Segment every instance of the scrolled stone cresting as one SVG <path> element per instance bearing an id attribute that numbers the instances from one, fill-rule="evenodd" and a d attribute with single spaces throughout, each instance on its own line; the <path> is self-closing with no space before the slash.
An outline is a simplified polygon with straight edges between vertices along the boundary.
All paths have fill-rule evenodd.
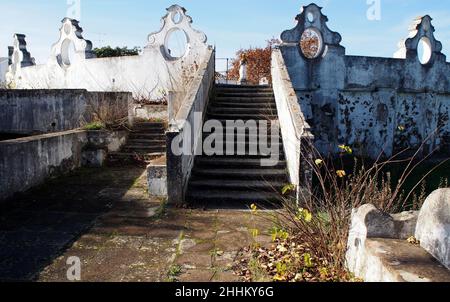
<path id="1" fill-rule="evenodd" d="M 297 22 L 297 26 L 293 29 L 284 31 L 281 35 L 281 39 L 284 44 L 298 44 L 300 41 L 303 33 L 309 28 L 313 28 L 321 34 L 324 45 L 328 45 L 339 46 L 342 39 L 341 34 L 332 31 L 327 27 L 328 17 L 322 14 L 322 8 L 313 3 L 307 6 L 303 6 L 300 14 L 296 18 Z M 308 16 L 312 16 L 312 20 L 309 19 Z"/>
<path id="2" fill-rule="evenodd" d="M 74 47 L 76 55 L 75 60 L 81 60 L 95 58 L 95 54 L 92 49 L 93 49 L 92 42 L 83 38 L 83 29 L 79 26 L 79 22 L 76 20 L 68 18 L 64 18 L 62 21 L 62 25 L 60 29 L 60 36 L 58 41 L 52 46 L 51 51 L 50 61 L 56 62 L 63 68 L 69 67 L 72 62 L 70 62 L 69 53 L 71 45 Z"/>
<path id="3" fill-rule="evenodd" d="M 409 35 L 407 39 L 402 39 L 399 43 L 399 50 L 394 54 L 394 58 L 410 59 L 411 60 L 419 61 L 419 54 L 418 50 L 420 41 L 425 39 L 427 49 L 431 52 L 429 60 L 426 64 L 432 64 L 435 60 L 439 60 L 445 62 L 446 58 L 444 54 L 442 54 L 442 43 L 436 39 L 434 35 L 435 29 L 432 23 L 432 18 L 428 15 L 422 17 L 418 17 L 412 21 L 409 30 Z"/>

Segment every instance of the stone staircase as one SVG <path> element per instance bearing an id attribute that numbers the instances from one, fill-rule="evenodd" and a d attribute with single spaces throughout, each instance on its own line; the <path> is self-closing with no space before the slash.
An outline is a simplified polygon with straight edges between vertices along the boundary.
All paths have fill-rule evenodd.
<path id="1" fill-rule="evenodd" d="M 268 205 L 279 202 L 282 188 L 288 183 L 287 170 L 281 137 L 281 133 L 272 133 L 268 122 L 266 138 L 270 145 L 272 135 L 278 136 L 277 152 L 280 159 L 275 166 L 265 167 L 261 165 L 261 159 L 267 159 L 271 157 L 261 153 L 260 147 L 256 154 L 250 154 L 249 146 L 257 142 L 249 143 L 249 130 L 246 131 L 245 140 L 246 151 L 244 155 L 215 155 L 210 157 L 205 155 L 197 157 L 194 166 L 188 188 L 186 199 L 189 204 L 210 206 L 228 206 L 232 207 L 238 205 L 246 207 L 253 203 L 258 203 Z M 225 126 L 227 121 L 267 120 L 278 121 L 276 106 L 272 88 L 268 86 L 250 86 L 216 85 L 215 94 L 208 107 L 206 120 L 219 120 L 226 131 L 230 130 Z M 258 142 L 263 137 L 258 126 Z M 203 140 L 212 133 L 203 133 Z M 235 129 L 234 142 L 238 141 Z M 224 150 L 226 144 L 224 140 Z"/>
<path id="2" fill-rule="evenodd" d="M 164 123 L 158 122 L 138 122 L 133 127 L 129 135 L 127 143 L 122 148 L 119 152 L 109 153 L 108 160 L 110 164 L 121 163 L 144 163 L 158 157 L 165 156 L 166 148 L 166 139 L 165 135 L 166 127 Z"/>

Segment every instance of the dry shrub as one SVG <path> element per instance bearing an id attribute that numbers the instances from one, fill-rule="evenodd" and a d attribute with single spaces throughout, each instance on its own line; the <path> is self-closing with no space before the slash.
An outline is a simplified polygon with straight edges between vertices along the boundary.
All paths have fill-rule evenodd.
<path id="1" fill-rule="evenodd" d="M 124 101 L 121 95 L 116 95 L 113 93 L 106 93 L 104 94 L 99 94 L 95 96 L 90 96 L 86 102 L 87 105 L 83 123 L 85 125 L 96 123 L 100 123 L 107 129 L 112 129 L 110 130 L 125 128 L 127 127 L 128 119 L 128 103 Z"/>
<path id="2" fill-rule="evenodd" d="M 239 50 L 236 54 L 236 58 L 232 61 L 232 67 L 229 72 L 228 76 L 228 80 L 239 80 L 239 75 L 240 65 L 241 59 L 245 59 L 247 63 L 247 79 L 250 84 L 258 85 L 262 78 L 267 78 L 271 84 L 271 58 L 272 50 L 274 45 L 279 43 L 280 41 L 276 39 L 272 39 L 267 42 L 267 46 L 263 48 L 255 48 L 243 49 Z"/>
<path id="3" fill-rule="evenodd" d="M 423 202 L 425 197 L 424 192 L 417 196 L 414 192 L 424 184 L 424 180 L 434 171 L 448 161 L 443 161 L 428 172 L 423 177 L 413 188 L 410 192 L 405 192 L 403 188 L 406 181 L 418 166 L 430 157 L 433 153 L 419 160 L 418 157 L 425 142 L 412 157 L 405 158 L 401 157 L 408 149 L 401 152 L 386 160 L 377 159 L 375 163 L 366 164 L 354 158 L 355 163 L 352 172 L 345 168 L 343 157 L 352 156 L 353 150 L 347 146 L 340 146 L 341 151 L 340 164 L 336 164 L 335 160 L 326 159 L 312 146 L 307 146 L 304 151 L 309 156 L 302 156 L 303 160 L 311 159 L 308 164 L 312 171 L 315 179 L 313 187 L 309 187 L 301 189 L 299 202 L 294 198 L 284 195 L 280 197 L 283 201 L 283 210 L 263 214 L 274 222 L 278 229 L 289 234 L 285 239 L 276 238 L 275 244 L 271 251 L 276 254 L 280 246 L 296 246 L 307 252 L 294 259 L 300 259 L 297 265 L 289 265 L 284 267 L 284 271 L 281 275 L 277 270 L 271 272 L 274 280 L 293 281 L 305 281 L 309 280 L 324 281 L 347 281 L 354 280 L 347 270 L 345 258 L 347 250 L 347 243 L 352 209 L 370 203 L 388 213 L 393 213 L 404 209 L 406 205 Z M 405 164 L 406 168 L 399 179 L 392 180 L 389 173 L 384 172 L 388 165 L 399 163 Z M 261 253 L 270 253 L 266 250 L 256 249 L 256 253 L 251 256 L 260 259 Z M 283 193 L 287 193 L 295 187 L 289 185 L 284 188 Z M 311 261 L 306 265 L 302 260 L 305 256 Z M 299 273 L 306 271 L 309 277 L 305 278 Z"/>

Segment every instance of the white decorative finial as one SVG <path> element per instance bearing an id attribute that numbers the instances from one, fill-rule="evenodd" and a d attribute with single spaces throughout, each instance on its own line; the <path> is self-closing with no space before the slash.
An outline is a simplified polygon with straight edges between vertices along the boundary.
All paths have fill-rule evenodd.
<path id="1" fill-rule="evenodd" d="M 92 45 L 91 41 L 84 39 L 82 34 L 83 32 L 82 28 L 79 26 L 79 22 L 76 20 L 68 18 L 64 18 L 62 21 L 62 25 L 60 29 L 60 37 L 58 41 L 52 46 L 51 55 L 51 59 L 57 62 L 61 67 L 65 69 L 69 68 L 71 64 L 69 55 L 70 47 L 73 47 L 75 51 L 75 60 L 81 60 L 88 59 L 96 57 L 92 49 Z"/>
<path id="2" fill-rule="evenodd" d="M 171 52 L 168 46 L 168 43 L 172 34 L 176 31 L 180 31 L 186 36 L 186 49 L 182 57 L 187 56 L 193 49 L 198 50 L 208 48 L 206 35 L 202 32 L 196 30 L 192 28 L 192 18 L 186 14 L 186 9 L 178 5 L 173 5 L 167 9 L 167 14 L 162 19 L 162 28 L 157 32 L 151 33 L 148 37 L 148 44 L 145 49 L 148 50 L 157 48 L 156 49 L 160 50 L 163 56 L 169 61 L 178 60 L 180 57 L 172 56 Z"/>
<path id="3" fill-rule="evenodd" d="M 418 17 L 413 20 L 409 28 L 409 34 L 407 39 L 402 39 L 399 44 L 399 50 L 394 54 L 394 58 L 417 60 L 424 64 L 432 64 L 436 58 L 442 55 L 445 62 L 445 56 L 441 53 L 442 49 L 442 43 L 435 38 L 434 34 L 435 30 L 432 24 L 432 18 L 428 15 L 422 17 Z M 420 58 L 418 49 L 420 43 L 423 43 L 424 49 L 422 56 Z"/>

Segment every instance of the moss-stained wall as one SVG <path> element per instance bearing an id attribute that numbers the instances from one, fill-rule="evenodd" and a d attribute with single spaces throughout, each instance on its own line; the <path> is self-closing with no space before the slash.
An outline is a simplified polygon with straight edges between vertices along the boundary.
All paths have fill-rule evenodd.
<path id="1" fill-rule="evenodd" d="M 449 143 L 450 128 L 449 124 L 450 106 L 450 63 L 446 62 L 446 57 L 442 52 L 442 44 L 434 38 L 434 28 L 431 23 L 431 17 L 427 16 L 415 20 L 409 39 L 403 41 L 401 50 L 395 54 L 395 58 L 386 58 L 355 56 L 346 56 L 344 47 L 340 45 L 341 36 L 327 27 L 328 18 L 322 14 L 320 7 L 312 4 L 303 8 L 302 13 L 297 16 L 298 25 L 294 29 L 286 31 L 281 35 L 282 42 L 280 48 L 302 111 L 314 134 L 316 147 L 323 153 L 337 153 L 341 144 L 349 145 L 362 154 L 377 157 L 382 151 L 387 157 L 405 148 L 417 148 L 426 140 L 424 151 L 437 150 L 450 155 Z M 313 30 L 318 33 L 320 42 L 318 53 L 314 59 L 304 55 L 300 46 L 301 36 L 307 30 Z M 427 62 L 419 61 L 418 43 L 423 38 L 428 38 L 431 56 Z M 305 16 L 312 13 L 312 21 Z"/>

